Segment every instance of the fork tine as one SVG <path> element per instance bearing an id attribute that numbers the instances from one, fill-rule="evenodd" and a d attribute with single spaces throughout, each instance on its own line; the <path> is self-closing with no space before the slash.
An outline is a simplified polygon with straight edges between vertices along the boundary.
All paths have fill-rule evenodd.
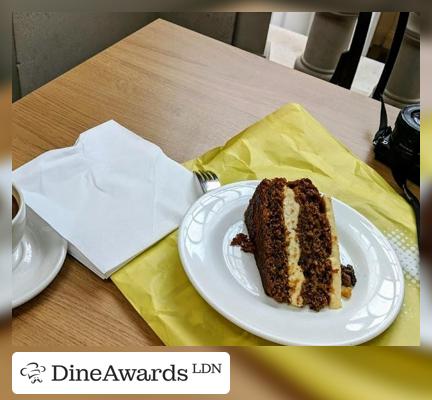
<path id="1" fill-rule="evenodd" d="M 210 180 L 214 180 L 214 176 L 212 172 L 211 171 L 207 171 L 207 175 L 209 179 Z"/>
<path id="2" fill-rule="evenodd" d="M 217 181 L 219 180 L 217 176 L 213 171 L 209 171 L 209 173 L 213 179 Z"/>
<path id="3" fill-rule="evenodd" d="M 203 192 L 205 192 L 205 186 L 203 178 L 201 175 L 200 171 L 193 171 L 194 174 L 198 180 L 200 186 Z"/>
<path id="4" fill-rule="evenodd" d="M 198 171 L 197 174 L 199 180 L 204 186 L 205 182 L 205 178 L 202 172 L 203 171 Z"/>
<path id="5" fill-rule="evenodd" d="M 199 173 L 201 177 L 204 181 L 208 179 L 207 178 L 205 174 L 205 170 L 199 170 L 198 173 Z"/>

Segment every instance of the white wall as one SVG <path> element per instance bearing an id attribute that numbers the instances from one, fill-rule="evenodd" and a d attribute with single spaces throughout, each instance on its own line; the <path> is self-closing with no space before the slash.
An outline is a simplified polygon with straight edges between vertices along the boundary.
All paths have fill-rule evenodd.
<path id="1" fill-rule="evenodd" d="M 365 45 L 362 54 L 365 57 L 368 51 L 379 20 L 381 12 L 373 12 L 369 29 L 365 42 Z"/>
<path id="2" fill-rule="evenodd" d="M 305 35 L 308 35 L 309 29 L 314 16 L 314 12 L 272 12 L 271 24 Z"/>

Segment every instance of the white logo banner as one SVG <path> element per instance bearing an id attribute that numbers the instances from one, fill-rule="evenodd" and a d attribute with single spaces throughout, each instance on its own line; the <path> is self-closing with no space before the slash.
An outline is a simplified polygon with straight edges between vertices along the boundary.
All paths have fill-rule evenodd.
<path id="1" fill-rule="evenodd" d="M 227 394 L 230 389 L 230 355 L 225 352 L 18 352 L 13 354 L 12 361 L 12 388 L 14 393 L 19 394 Z"/>

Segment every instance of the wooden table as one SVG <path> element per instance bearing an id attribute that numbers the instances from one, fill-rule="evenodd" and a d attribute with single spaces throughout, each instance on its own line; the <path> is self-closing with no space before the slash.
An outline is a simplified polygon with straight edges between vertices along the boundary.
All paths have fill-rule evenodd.
<path id="1" fill-rule="evenodd" d="M 161 20 L 157 20 L 24 98 L 13 105 L 14 121 L 13 159 L 15 168 L 48 150 L 72 145 L 81 132 L 110 119 L 114 119 L 133 131 L 160 146 L 167 155 L 180 162 L 193 158 L 211 148 L 222 144 L 238 132 L 288 102 L 299 102 L 360 158 L 372 166 L 394 186 L 389 169 L 374 160 L 371 140 L 378 127 L 380 104 L 374 100 L 271 62 L 254 55 Z M 105 346 L 156 345 L 163 344 L 110 281 L 103 281 L 69 256 L 61 272 L 49 288 L 36 298 L 14 311 L 12 325 L 14 346 L 38 346 L 63 345 Z M 388 106 L 389 120 L 392 124 L 399 110 Z"/>

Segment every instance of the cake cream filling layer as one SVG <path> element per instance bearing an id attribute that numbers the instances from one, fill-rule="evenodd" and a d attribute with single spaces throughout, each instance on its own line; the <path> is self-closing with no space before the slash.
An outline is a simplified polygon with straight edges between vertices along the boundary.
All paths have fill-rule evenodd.
<path id="1" fill-rule="evenodd" d="M 335 220 L 332 206 L 330 197 L 324 196 L 324 200 L 326 208 L 326 215 L 331 229 L 332 251 L 329 258 L 331 262 L 332 268 L 332 279 L 330 291 L 329 296 L 329 308 L 339 308 L 342 306 L 341 301 L 341 273 L 340 258 L 337 234 Z"/>
<path id="2" fill-rule="evenodd" d="M 290 301 L 292 305 L 299 307 L 303 307 L 302 289 L 305 279 L 302 268 L 298 263 L 300 258 L 301 252 L 300 244 L 297 232 L 297 228 L 300 206 L 295 199 L 295 194 L 292 189 L 285 187 L 283 208 L 284 212 L 284 219 L 286 230 L 288 233 L 286 249 L 288 264 L 288 277 Z M 331 229 L 332 251 L 329 258 L 332 268 L 332 276 L 329 297 L 329 308 L 341 308 L 341 280 L 340 257 L 334 216 L 333 214 L 331 200 L 328 196 L 323 197 L 326 209 L 326 216 Z"/>
<path id="3" fill-rule="evenodd" d="M 289 290 L 290 300 L 291 304 L 299 307 L 303 307 L 303 299 L 301 295 L 302 288 L 305 278 L 302 269 L 298 263 L 300 256 L 300 244 L 297 232 L 297 226 L 300 209 L 300 205 L 296 201 L 294 191 L 285 186 L 284 201 L 283 205 L 285 226 L 288 234 L 286 250 L 288 262 Z"/>

